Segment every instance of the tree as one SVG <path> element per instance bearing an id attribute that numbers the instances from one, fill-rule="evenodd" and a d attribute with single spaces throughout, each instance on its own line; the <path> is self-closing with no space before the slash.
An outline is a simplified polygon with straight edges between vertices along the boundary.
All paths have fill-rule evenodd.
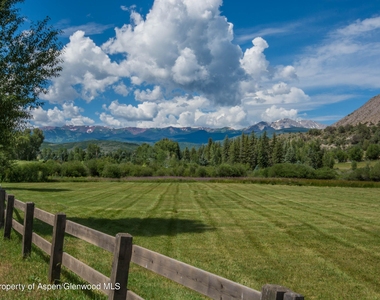
<path id="1" fill-rule="evenodd" d="M 358 146 L 353 146 L 349 151 L 348 155 L 351 161 L 357 161 L 357 162 L 362 160 L 363 154 L 363 150 Z"/>
<path id="2" fill-rule="evenodd" d="M 20 160 L 32 160 L 36 159 L 39 152 L 40 147 L 44 139 L 43 131 L 35 127 L 32 132 L 29 128 L 24 131 L 19 133 L 17 136 L 15 144 L 14 151 L 16 158 Z"/>
<path id="3" fill-rule="evenodd" d="M 379 158 L 380 154 L 380 146 L 377 144 L 370 144 L 367 149 L 366 154 L 366 158 L 370 160 L 375 160 Z"/>
<path id="4" fill-rule="evenodd" d="M 25 30 L 25 17 L 20 15 L 19 9 L 14 7 L 24 0 L 0 0 L 0 119 L 0 151 L 10 149 L 14 140 L 16 132 L 25 125 L 27 119 L 31 118 L 31 109 L 40 107 L 43 103 L 38 100 L 41 93 L 47 93 L 47 85 L 50 78 L 58 76 L 61 70 L 60 61 L 61 47 L 58 41 L 58 37 L 59 31 L 54 29 L 48 25 L 49 18 L 36 22 L 32 22 L 28 30 Z"/>

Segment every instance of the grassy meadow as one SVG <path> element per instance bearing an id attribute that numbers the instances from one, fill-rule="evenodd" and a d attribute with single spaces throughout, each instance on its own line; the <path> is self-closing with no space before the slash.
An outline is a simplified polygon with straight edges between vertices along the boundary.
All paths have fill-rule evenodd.
<path id="1" fill-rule="evenodd" d="M 25 202 L 32 201 L 37 207 L 53 213 L 65 211 L 68 219 L 112 235 L 123 231 L 133 235 L 134 243 L 258 290 L 266 283 L 281 284 L 303 295 L 308 299 L 380 299 L 380 197 L 380 189 L 250 184 L 233 183 L 196 182 L 67 182 L 2 184 L 8 193 Z M 21 238 L 13 231 L 11 241 L 0 240 L 0 283 L 46 283 L 48 263 L 48 257 L 36 249 L 30 258 L 23 260 L 21 256 Z M 129 288 L 146 299 L 205 299 L 200 295 L 139 267 L 132 266 L 129 282 Z M 67 235 L 65 239 L 65 250 L 106 275 L 110 274 L 112 257 L 109 253 L 87 243 Z M 96 293 L 73 291 L 55 291 L 7 292 L 0 290 L 0 299 L 97 299 L 107 299 Z M 51 241 L 51 228 L 35 221 L 35 230 Z M 81 283 L 80 279 L 65 270 L 62 277 L 63 282 Z M 23 213 L 18 213 L 21 221 Z"/>

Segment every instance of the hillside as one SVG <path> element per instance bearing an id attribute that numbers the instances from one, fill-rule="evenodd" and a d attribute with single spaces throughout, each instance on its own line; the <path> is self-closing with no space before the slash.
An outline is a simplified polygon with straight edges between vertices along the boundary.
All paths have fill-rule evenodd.
<path id="1" fill-rule="evenodd" d="M 139 146 L 138 144 L 121 142 L 117 141 L 109 141 L 87 140 L 85 141 L 78 142 L 62 143 L 58 144 L 54 143 L 44 142 L 41 146 L 41 150 L 47 148 L 49 148 L 53 150 L 53 151 L 57 150 L 61 148 L 65 148 L 70 151 L 75 150 L 73 149 L 77 147 L 83 149 L 87 149 L 88 145 L 91 144 L 95 144 L 99 146 L 102 150 L 103 151 L 108 152 L 115 151 L 119 149 L 130 151 L 134 151 Z"/>
<path id="2" fill-rule="evenodd" d="M 380 120 L 380 95 L 377 95 L 368 101 L 362 106 L 356 110 L 339 121 L 333 124 L 333 126 L 340 127 L 338 126 L 352 125 L 354 126 L 360 123 L 365 124 L 371 124 L 377 125 Z"/>

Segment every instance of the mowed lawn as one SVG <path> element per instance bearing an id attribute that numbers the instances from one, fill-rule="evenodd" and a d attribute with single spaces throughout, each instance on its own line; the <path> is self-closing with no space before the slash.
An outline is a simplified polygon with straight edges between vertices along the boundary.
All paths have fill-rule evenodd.
<path id="1" fill-rule="evenodd" d="M 122 231 L 134 236 L 134 243 L 258 290 L 265 284 L 270 283 L 283 285 L 311 299 L 380 299 L 380 190 L 373 188 L 308 187 L 230 183 L 190 182 L 153 182 L 82 182 L 38 184 L 2 184 L 8 193 L 16 195 L 16 199 L 35 202 L 36 206 L 52 213 L 65 212 L 69 219 L 112 235 Z M 133 265 L 128 287 L 146 299 L 204 299 L 198 294 Z M 70 236 L 65 239 L 65 250 L 108 276 L 111 268 L 111 254 Z M 36 222 L 36 228 L 45 236 L 51 235 L 51 229 Z M 40 281 L 46 281 L 44 270 L 32 275 Z M 20 276 L 20 280 L 32 282 L 33 278 Z M 82 297 L 90 299 L 95 296 L 87 293 Z M 63 280 L 70 280 L 70 275 L 64 275 Z M 18 275 L 13 274 L 11 278 L 14 282 Z M 12 239 L 18 239 L 17 234 L 13 233 Z M 0 247 L 8 245 L 3 241 Z"/>

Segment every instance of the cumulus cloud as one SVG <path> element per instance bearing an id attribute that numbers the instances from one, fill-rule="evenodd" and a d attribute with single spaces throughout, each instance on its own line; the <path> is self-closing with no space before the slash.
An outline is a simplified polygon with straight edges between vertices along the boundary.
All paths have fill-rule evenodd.
<path id="1" fill-rule="evenodd" d="M 278 107 L 275 105 L 273 105 L 269 108 L 268 108 L 261 114 L 262 120 L 269 122 L 285 118 L 296 119 L 297 117 L 298 111 L 295 109 L 286 110 L 286 109 L 282 107 Z"/>
<path id="2" fill-rule="evenodd" d="M 161 89 L 160 86 L 155 86 L 153 90 L 148 89 L 144 91 L 140 91 L 138 88 L 134 93 L 135 97 L 136 100 L 141 101 L 153 101 L 162 100 L 163 98 L 163 94 Z"/>
<path id="3" fill-rule="evenodd" d="M 99 93 L 104 92 L 106 88 L 116 82 L 119 78 L 116 73 L 119 66 L 110 60 L 109 56 L 100 49 L 89 37 L 85 37 L 83 31 L 77 31 L 70 37 L 70 41 L 66 46 L 62 55 L 63 63 L 63 69 L 59 77 L 52 80 L 52 84 L 49 89 L 47 95 L 41 95 L 42 99 L 47 100 L 52 103 L 63 103 L 68 101 L 72 101 L 79 97 L 88 101 L 93 100 Z"/>
<path id="4" fill-rule="evenodd" d="M 77 106 L 72 103 L 64 103 L 62 106 L 62 110 L 55 106 L 53 109 L 49 109 L 45 110 L 40 107 L 32 111 L 33 119 L 34 124 L 40 126 L 52 126 L 75 125 L 87 125 L 96 123 L 92 119 L 81 115 L 81 112 L 83 112 L 83 109 Z"/>
<path id="5" fill-rule="evenodd" d="M 232 25 L 220 13 L 221 0 L 199 1 L 177 0 L 155 1 L 152 8 L 145 18 L 135 11 L 131 12 L 131 23 L 120 28 L 116 28 L 116 37 L 111 39 L 102 46 L 103 50 L 110 54 L 124 54 L 127 58 L 120 63 L 121 68 L 126 76 L 134 76 L 134 82 L 160 85 L 169 90 L 179 88 L 190 93 L 201 93 L 216 103 L 229 105 L 239 103 L 239 82 L 244 74 L 239 61 L 242 54 L 240 47 L 232 43 L 233 37 Z"/>
<path id="6" fill-rule="evenodd" d="M 145 102 L 135 107 L 131 105 L 121 104 L 116 100 L 109 105 L 107 109 L 110 111 L 113 116 L 120 117 L 129 121 L 152 120 L 156 116 L 157 112 L 157 104 L 148 102 Z"/>
<path id="7" fill-rule="evenodd" d="M 62 110 L 40 111 L 36 114 L 41 123 L 50 114 L 57 114 L 57 122 L 92 122 L 80 116 L 80 111 L 75 111 L 76 106 L 66 106 L 77 99 L 83 99 L 89 102 L 103 97 L 108 90 L 118 94 L 118 99 L 103 107 L 104 111 L 99 116 L 101 122 L 113 127 L 130 126 L 152 127 L 175 126 L 201 126 L 218 127 L 229 126 L 239 128 L 260 121 L 261 113 L 270 107 L 267 117 L 278 107 L 287 111 L 292 111 L 290 105 L 297 105 L 309 101 L 309 97 L 300 88 L 291 86 L 290 82 L 298 78 L 298 70 L 292 66 L 270 66 L 264 52 L 270 45 L 261 37 L 255 37 L 252 41 L 252 47 L 242 51 L 240 47 L 232 42 L 234 38 L 233 26 L 220 12 L 221 0 L 156 0 L 146 17 L 135 11 L 135 7 L 120 6 L 122 10 L 129 11 L 131 23 L 115 29 L 115 36 L 99 47 L 81 30 L 72 34 L 63 54 L 63 70 L 60 77 L 54 78 L 47 94 L 40 97 L 52 103 L 62 104 Z M 135 102 L 130 100 L 133 95 Z M 129 95 L 129 100 L 123 99 Z"/>
<path id="8" fill-rule="evenodd" d="M 268 74 L 268 70 L 267 70 L 269 63 L 266 59 L 263 53 L 265 49 L 269 47 L 266 41 L 262 37 L 258 37 L 252 40 L 253 47 L 247 49 L 244 54 L 243 58 L 241 60 L 241 64 L 245 71 L 255 79 L 259 79 L 263 76 L 265 76 Z"/>

